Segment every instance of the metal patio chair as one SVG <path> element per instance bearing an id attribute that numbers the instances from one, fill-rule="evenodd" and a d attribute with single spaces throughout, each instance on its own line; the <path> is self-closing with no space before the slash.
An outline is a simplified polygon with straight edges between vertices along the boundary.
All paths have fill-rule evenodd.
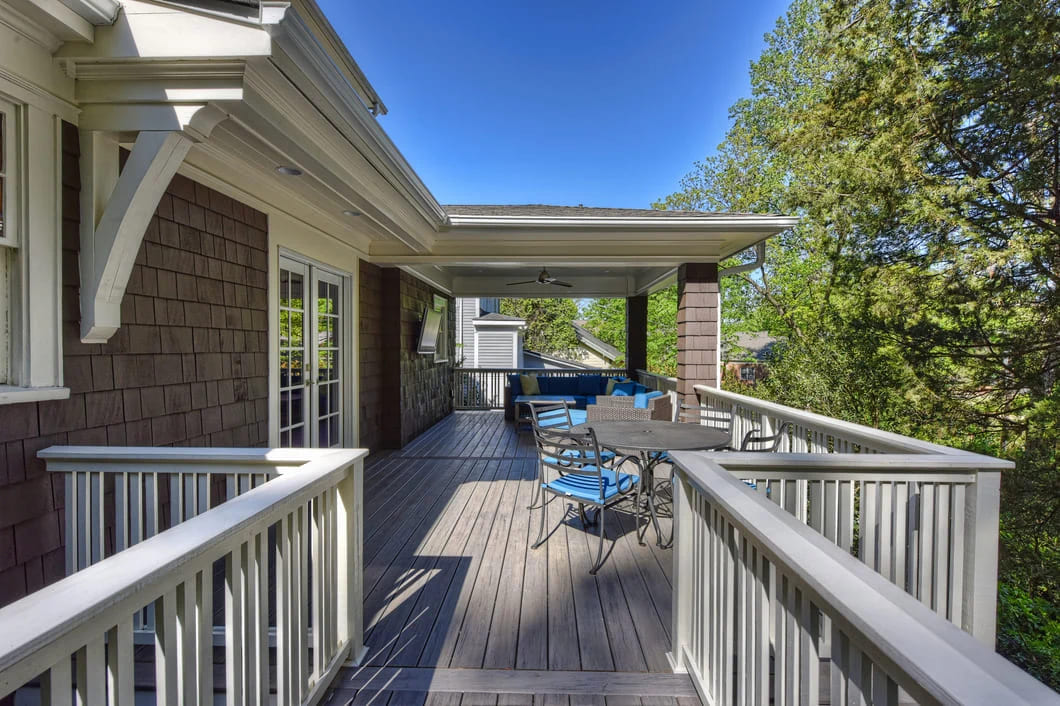
<path id="1" fill-rule="evenodd" d="M 789 435 L 791 427 L 791 423 L 784 420 L 773 434 L 765 435 L 762 429 L 754 429 L 747 432 L 742 441 L 740 447 L 740 451 L 751 452 L 776 452 L 779 447 L 782 440 Z"/>
<path id="2" fill-rule="evenodd" d="M 731 450 L 731 439 L 733 423 L 733 415 L 732 411 L 704 405 L 694 405 L 679 403 L 675 409 L 673 422 L 696 423 L 726 432 L 730 437 L 730 443 L 725 448 Z"/>
<path id="3" fill-rule="evenodd" d="M 605 533 L 604 510 L 633 496 L 635 500 L 636 526 L 640 524 L 640 474 L 625 473 L 618 470 L 625 462 L 631 462 L 640 470 L 640 459 L 634 456 L 613 457 L 610 462 L 596 463 L 602 454 L 595 433 L 591 428 L 582 433 L 542 427 L 534 423 L 534 435 L 538 450 L 541 473 L 539 488 L 539 502 L 541 517 L 538 539 L 531 547 L 535 549 L 542 545 L 552 533 L 545 535 L 548 495 L 565 498 L 577 503 L 579 516 L 585 528 L 596 522 L 599 526 L 599 539 L 598 550 L 590 574 L 596 574 L 603 562 L 603 550 Z M 586 506 L 597 509 L 596 516 L 592 523 L 587 519 Z M 545 476 L 552 470 L 558 476 L 550 480 Z"/>
<path id="4" fill-rule="evenodd" d="M 568 430 L 580 421 L 574 419 L 568 401 L 532 401 L 524 403 L 530 407 L 532 427 L 538 427 L 561 430 Z M 615 457 L 615 452 L 607 449 L 601 449 L 601 456 L 606 463 Z M 543 477 L 543 470 L 539 465 L 538 479 L 540 482 Z M 534 509 L 538 506 L 533 503 L 526 508 Z"/>

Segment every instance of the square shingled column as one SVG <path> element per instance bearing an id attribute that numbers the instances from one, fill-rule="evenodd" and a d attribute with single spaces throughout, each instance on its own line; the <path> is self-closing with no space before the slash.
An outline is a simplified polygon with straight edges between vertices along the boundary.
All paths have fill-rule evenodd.
<path id="1" fill-rule="evenodd" d="M 716 387 L 718 383 L 719 347 L 719 286 L 718 265 L 714 263 L 687 263 L 678 268 L 678 309 L 677 316 L 678 338 L 678 392 L 684 402 L 691 404 L 698 403 L 693 388 L 697 383 Z"/>

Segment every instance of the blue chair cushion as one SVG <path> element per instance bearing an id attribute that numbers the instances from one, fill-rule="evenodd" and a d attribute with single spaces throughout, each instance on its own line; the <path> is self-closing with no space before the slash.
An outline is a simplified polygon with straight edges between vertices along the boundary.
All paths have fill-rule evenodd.
<path id="1" fill-rule="evenodd" d="M 601 458 L 604 463 L 606 463 L 613 459 L 617 455 L 613 451 L 602 449 L 601 452 Z M 567 451 L 563 452 L 562 456 L 573 457 L 578 453 L 572 449 Z M 545 457 L 545 461 L 552 463 L 557 463 L 556 458 L 554 457 Z M 589 451 L 587 458 L 591 458 L 593 454 Z"/>
<path id="2" fill-rule="evenodd" d="M 623 492 L 627 492 L 634 488 L 639 479 L 636 475 L 627 474 L 605 469 L 602 471 L 603 485 L 603 496 L 600 495 L 600 483 L 597 477 L 585 475 L 568 474 L 543 485 L 555 492 L 577 499 L 593 502 L 606 502 Z M 584 467 L 587 471 L 593 467 Z"/>
<path id="3" fill-rule="evenodd" d="M 649 400 L 661 397 L 664 393 L 660 391 L 652 391 L 650 392 L 637 392 L 634 396 L 634 408 L 647 409 Z"/>
<path id="4" fill-rule="evenodd" d="M 612 394 L 615 396 L 633 396 L 635 392 L 636 383 L 628 382 L 624 382 L 620 383 L 615 383 Z"/>
<path id="5" fill-rule="evenodd" d="M 512 374 L 507 376 L 511 392 L 513 398 L 522 394 L 522 388 L 520 378 L 518 374 Z"/>

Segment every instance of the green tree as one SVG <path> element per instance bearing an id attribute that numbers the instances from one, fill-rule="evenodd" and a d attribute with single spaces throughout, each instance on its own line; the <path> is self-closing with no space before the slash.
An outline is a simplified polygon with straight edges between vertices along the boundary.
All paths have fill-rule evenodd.
<path id="1" fill-rule="evenodd" d="M 501 313 L 525 319 L 527 323 L 524 338 L 525 347 L 530 350 L 565 357 L 571 357 L 578 344 L 577 337 L 571 324 L 578 316 L 578 305 L 573 299 L 557 298 L 503 298 L 500 303 Z"/>
<path id="2" fill-rule="evenodd" d="M 949 0 L 795 0 L 751 68 L 752 94 L 731 107 L 732 128 L 718 151 L 701 162 L 658 207 L 792 213 L 802 217 L 798 227 L 768 242 L 766 267 L 722 281 L 724 326 L 767 330 L 783 339 L 771 363 L 772 375 L 754 394 L 878 427 L 1010 457 L 1018 467 L 1003 477 L 1001 650 L 1057 687 L 1059 643 L 1054 596 L 1060 588 L 1060 393 L 1056 373 L 1060 360 L 1060 90 L 1060 4 L 1054 0 L 960 3 Z"/>
<path id="3" fill-rule="evenodd" d="M 649 295 L 647 322 L 647 363 L 650 371 L 672 376 L 677 372 L 676 350 L 677 344 L 677 289 L 675 284 Z M 593 334 L 624 352 L 625 348 L 625 300 L 616 298 L 592 299 L 583 310 L 586 325 Z"/>

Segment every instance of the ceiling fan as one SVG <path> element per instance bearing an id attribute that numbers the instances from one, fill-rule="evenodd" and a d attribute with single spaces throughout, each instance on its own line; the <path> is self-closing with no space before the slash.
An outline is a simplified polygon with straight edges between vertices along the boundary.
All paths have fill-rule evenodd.
<path id="1" fill-rule="evenodd" d="M 508 286 L 531 284 L 553 285 L 565 287 L 572 287 L 573 285 L 569 283 L 561 281 L 553 277 L 548 273 L 547 269 L 543 268 L 536 280 L 532 280 L 520 282 L 508 283 Z"/>

